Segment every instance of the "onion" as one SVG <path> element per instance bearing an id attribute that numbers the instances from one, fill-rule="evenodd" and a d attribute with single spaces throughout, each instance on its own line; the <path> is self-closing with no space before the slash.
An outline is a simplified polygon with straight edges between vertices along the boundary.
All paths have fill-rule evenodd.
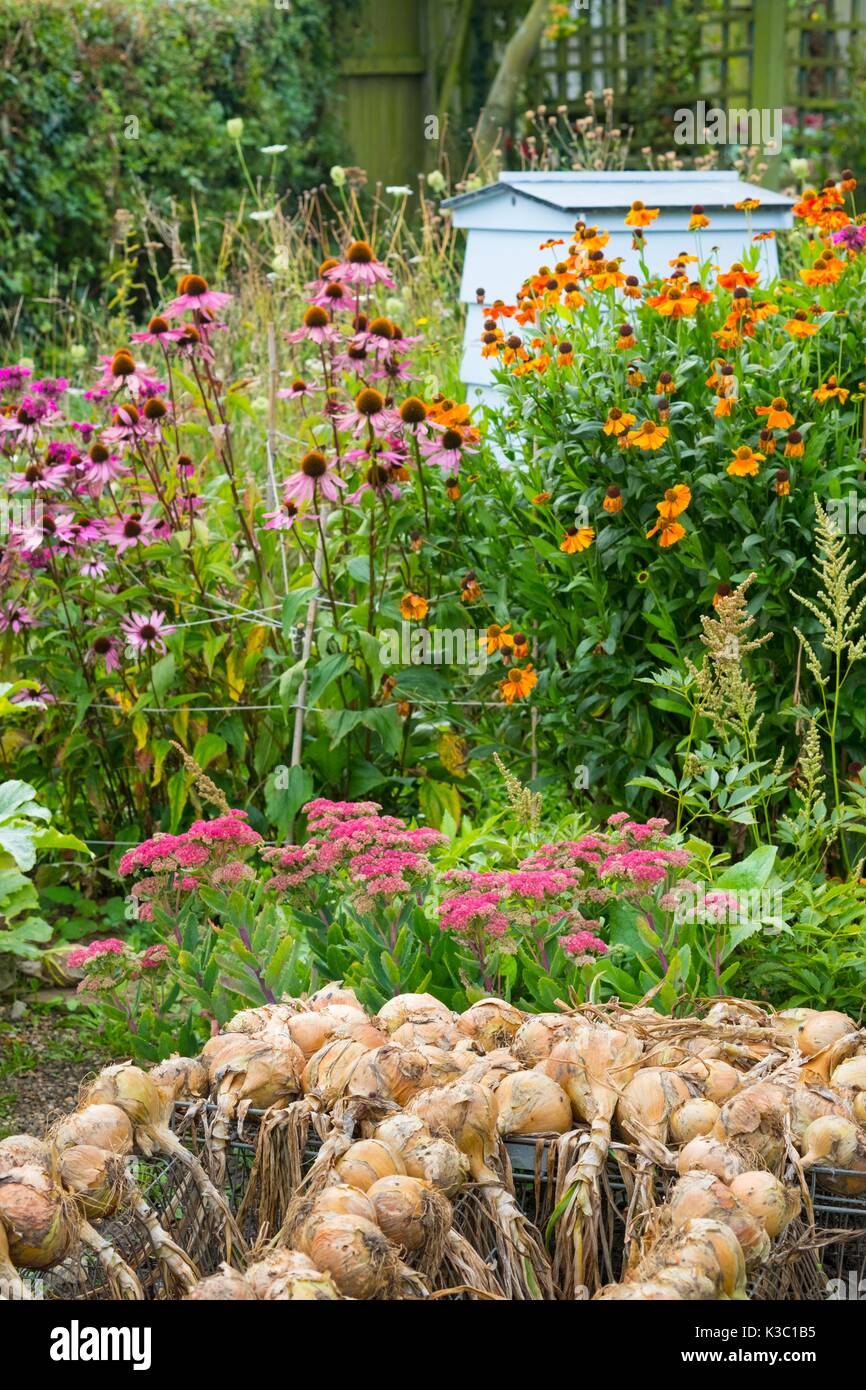
<path id="1" fill-rule="evenodd" d="M 532 1067 L 546 1058 L 560 1035 L 573 1025 L 573 1020 L 561 1014 L 545 1013 L 531 1016 L 518 1028 L 511 1045 L 511 1049 L 515 1057 L 527 1068 Z"/>
<path id="2" fill-rule="evenodd" d="M 857 1054 L 840 1063 L 832 1072 L 831 1083 L 834 1087 L 844 1087 L 859 1091 L 866 1091 L 866 1054 Z"/>
<path id="3" fill-rule="evenodd" d="M 692 1280 L 706 1281 L 713 1290 L 711 1297 L 743 1297 L 745 1292 L 746 1263 L 743 1250 L 736 1234 L 726 1222 L 710 1218 L 695 1218 L 655 1244 L 646 1258 L 642 1260 L 633 1277 L 642 1280 L 646 1278 L 681 1288 L 683 1298 L 706 1297 L 706 1289 L 700 1281 L 696 1292 Z"/>
<path id="4" fill-rule="evenodd" d="M 524 1014 L 514 1006 L 502 1000 L 490 997 L 476 1002 L 459 1017 L 457 1026 L 461 1033 L 477 1042 L 485 1052 L 510 1044 L 524 1020 Z"/>
<path id="5" fill-rule="evenodd" d="M 266 1301 L 294 1301 L 339 1300 L 341 1296 L 331 1278 L 317 1269 L 307 1257 L 299 1252 L 282 1249 L 274 1249 L 248 1268 L 244 1277 L 246 1283 L 258 1299 Z"/>
<path id="6" fill-rule="evenodd" d="M 846 1015 L 836 1011 L 824 1011 L 805 1021 L 799 1033 L 799 1046 L 804 1057 L 810 1058 L 830 1046 L 848 1033 L 856 1032 L 856 1024 Z"/>
<path id="7" fill-rule="evenodd" d="M 817 1016 L 819 1011 L 809 1008 L 791 1008 L 775 1015 L 772 1021 L 773 1026 L 792 1039 L 798 1040 L 803 1026 L 807 1020 Z"/>
<path id="8" fill-rule="evenodd" d="M 616 1118 L 623 1135 L 639 1147 L 644 1140 L 651 1139 L 665 1145 L 668 1140 L 671 1116 L 677 1108 L 692 1097 L 693 1089 L 678 1072 L 659 1067 L 644 1067 L 635 1074 L 624 1087 L 616 1106 Z"/>
<path id="9" fill-rule="evenodd" d="M 368 1220 L 375 1221 L 376 1217 L 372 1203 L 366 1192 L 345 1182 L 339 1181 L 331 1184 L 320 1191 L 312 1201 L 311 1212 L 328 1212 L 337 1214 L 363 1217 Z"/>
<path id="10" fill-rule="evenodd" d="M 738 1092 L 742 1085 L 742 1076 L 735 1068 L 725 1061 L 713 1058 L 694 1058 L 678 1068 L 680 1074 L 688 1076 L 699 1085 L 702 1095 L 720 1107 Z"/>
<path id="11" fill-rule="evenodd" d="M 218 1272 L 199 1281 L 187 1296 L 187 1301 L 255 1301 L 257 1296 L 242 1274 L 223 1262 Z"/>
<path id="12" fill-rule="evenodd" d="M 770 1237 L 774 1240 L 800 1211 L 800 1195 L 796 1189 L 786 1187 L 771 1173 L 759 1170 L 745 1172 L 734 1178 L 730 1185 L 730 1190 L 736 1197 L 764 1227 Z"/>
<path id="13" fill-rule="evenodd" d="M 693 1171 L 678 1180 L 668 1197 L 667 1210 L 673 1228 L 683 1230 L 694 1220 L 707 1219 L 718 1221 L 730 1227 L 742 1248 L 747 1268 L 751 1268 L 765 1259 L 770 1249 L 769 1239 L 763 1226 L 744 1205 L 739 1202 L 730 1189 L 708 1172 Z"/>
<path id="14" fill-rule="evenodd" d="M 336 981 L 323 986 L 306 1000 L 306 1007 L 315 1011 L 329 1008 L 333 1006 L 349 1006 L 363 1013 L 360 1002 L 352 989 L 343 987 L 340 981 Z"/>
<path id="15" fill-rule="evenodd" d="M 382 1046 L 364 1053 L 353 1068 L 345 1085 L 343 1094 L 387 1101 L 393 1101 L 402 1106 L 423 1087 L 433 1083 L 428 1076 L 428 1062 L 423 1054 L 390 1041 Z"/>
<path id="16" fill-rule="evenodd" d="M 441 1049 L 452 1049 L 462 1037 L 455 1022 L 440 1011 L 429 1011 L 425 1013 L 414 1013 L 396 1029 L 391 1034 L 392 1040 L 399 1044 L 412 1047 L 425 1044 Z"/>
<path id="17" fill-rule="evenodd" d="M 176 1100 L 202 1097 L 207 1095 L 209 1080 L 208 1067 L 202 1057 L 186 1058 L 174 1055 L 153 1068 L 149 1074 L 159 1090 L 164 1106 L 170 1115 L 170 1108 Z"/>
<path id="18" fill-rule="evenodd" d="M 395 996 L 383 1005 L 374 1021 L 376 1025 L 388 1034 L 392 1033 L 415 1014 L 419 1014 L 427 1016 L 431 1013 L 438 1013 L 450 1021 L 454 1016 L 448 1007 L 429 993 L 408 993 Z"/>
<path id="19" fill-rule="evenodd" d="M 247 1035 L 257 1037 L 270 1028 L 285 1026 L 292 1016 L 293 1011 L 285 1006 L 278 1004 L 267 1004 L 262 1006 L 241 1011 L 233 1016 L 226 1025 L 224 1033 L 243 1033 Z"/>
<path id="20" fill-rule="evenodd" d="M 568 1097 L 559 1085 L 549 1077 L 538 1071 L 528 1070 L 505 1075 L 497 1089 L 496 1094 L 498 1132 L 506 1137 L 516 1135 L 563 1134 L 572 1128 L 571 1104 Z"/>
<path id="21" fill-rule="evenodd" d="M 469 1161 L 471 1176 L 480 1185 L 478 1192 L 499 1235 L 500 1270 L 506 1296 L 521 1300 L 553 1297 L 553 1287 L 549 1263 L 536 1233 L 522 1215 L 511 1193 L 507 1191 L 493 1165 L 498 1159 L 497 1112 L 495 1098 L 488 1089 L 464 1078 L 444 1086 L 422 1091 L 413 1098 L 406 1109 L 423 1120 L 433 1134 L 449 1136 Z"/>
<path id="22" fill-rule="evenodd" d="M 18 1267 L 44 1269 L 60 1261 L 67 1253 L 73 1242 L 76 1230 L 72 1205 L 42 1167 L 30 1164 L 13 1170 L 0 1180 L 0 1225 L 5 1227 L 12 1264 Z"/>
<path id="23" fill-rule="evenodd" d="M 23 1167 L 37 1167 L 48 1177 L 56 1183 L 58 1173 L 56 1157 L 51 1145 L 30 1135 L 23 1134 L 8 1136 L 0 1141 L 0 1178 Z"/>
<path id="24" fill-rule="evenodd" d="M 862 1091 L 857 1093 L 852 1103 L 852 1111 L 854 1119 L 862 1128 L 866 1129 L 866 1091 Z"/>
<path id="25" fill-rule="evenodd" d="M 725 1141 L 733 1141 L 752 1150 L 772 1165 L 781 1157 L 784 1148 L 782 1133 L 788 1105 L 788 1097 L 783 1087 L 767 1082 L 758 1082 L 742 1090 L 723 1106 L 713 1132 L 715 1137 Z"/>
<path id="26" fill-rule="evenodd" d="M 845 1099 L 822 1087 L 799 1083 L 792 1092 L 789 1104 L 789 1113 L 792 1134 L 798 1145 L 813 1121 L 827 1115 L 840 1114 L 848 1118 L 848 1105 Z"/>
<path id="27" fill-rule="evenodd" d="M 325 1012 L 311 1010 L 296 1014 L 289 1020 L 286 1026 L 288 1033 L 295 1045 L 299 1047 L 306 1059 L 310 1058 L 336 1034 L 340 1026 L 337 1020 L 330 1018 Z"/>
<path id="28" fill-rule="evenodd" d="M 466 1183 L 470 1172 L 468 1159 L 451 1140 L 433 1136 L 421 1119 L 414 1115 L 404 1113 L 387 1119 L 376 1128 L 375 1137 L 386 1143 L 403 1161 L 407 1175 L 426 1180 L 450 1197 Z"/>
<path id="29" fill-rule="evenodd" d="M 675 1142 L 685 1144 L 697 1137 L 710 1135 L 720 1115 L 719 1106 L 709 1099 L 701 1098 L 691 1098 L 673 1111 L 670 1120 L 670 1133 Z"/>
<path id="30" fill-rule="evenodd" d="M 99 1219 L 111 1215 L 117 1209 L 123 1191 L 125 1176 L 125 1163 L 121 1156 L 95 1146 L 83 1144 L 65 1148 L 60 1157 L 60 1175 L 63 1185 L 75 1198 L 78 1206 L 88 1218 Z"/>
<path id="31" fill-rule="evenodd" d="M 687 1143 L 678 1153 L 676 1165 L 677 1171 L 680 1176 L 695 1170 L 710 1172 L 728 1185 L 735 1177 L 746 1169 L 746 1163 L 735 1150 L 712 1136 L 700 1136 Z"/>
<path id="32" fill-rule="evenodd" d="M 487 1053 L 474 1056 L 462 1073 L 466 1080 L 479 1083 L 495 1091 L 505 1076 L 525 1070 L 523 1065 L 508 1048 L 497 1048 Z"/>
<path id="33" fill-rule="evenodd" d="M 366 1300 L 393 1295 L 396 1288 L 399 1268 L 396 1254 L 387 1238 L 377 1225 L 360 1217 L 324 1213 L 314 1217 L 301 1228 L 299 1235 L 302 1251 L 310 1257 L 316 1267 L 330 1274 L 340 1293 L 347 1297 Z"/>
<path id="34" fill-rule="evenodd" d="M 368 1050 L 363 1044 L 347 1038 L 335 1038 L 314 1054 L 307 1062 L 302 1075 L 302 1083 L 305 1094 L 315 1095 L 324 1105 L 329 1106 L 340 1098 L 354 1066 Z"/>
<path id="35" fill-rule="evenodd" d="M 427 1274 L 433 1275 L 439 1268 L 451 1225 L 452 1216 L 450 1203 L 438 1190 L 422 1180 L 406 1175 L 395 1175 L 380 1179 L 370 1189 L 368 1194 L 375 1210 L 376 1222 L 388 1239 Z"/>
<path id="36" fill-rule="evenodd" d="M 361 1043 L 368 1050 L 381 1046 L 388 1041 L 388 1035 L 376 1027 L 369 1020 L 362 1023 L 339 1024 L 337 1036 Z"/>
<path id="37" fill-rule="evenodd" d="M 88 1145 L 122 1155 L 131 1153 L 133 1146 L 133 1126 L 127 1114 L 120 1107 L 109 1104 L 88 1104 L 85 1109 L 77 1111 L 63 1119 L 54 1130 L 52 1138 L 55 1147 L 59 1152 L 71 1146 Z"/>
<path id="38" fill-rule="evenodd" d="M 848 1168 L 856 1159 L 860 1145 L 857 1127 L 849 1120 L 837 1115 L 827 1115 L 813 1121 L 808 1127 L 801 1143 L 802 1165 L 805 1169 L 815 1164 L 828 1167 Z"/>
<path id="39" fill-rule="evenodd" d="M 370 1021 L 364 1010 L 354 1005 L 339 1003 L 335 1003 L 322 1007 L 320 1011 L 327 1020 L 344 1029 L 354 1026 L 364 1026 L 369 1025 Z"/>
<path id="40" fill-rule="evenodd" d="M 335 1167 L 342 1181 L 365 1192 L 381 1177 L 405 1173 L 405 1167 L 400 1156 L 385 1143 L 377 1139 L 368 1139 L 355 1142 L 336 1162 Z"/>

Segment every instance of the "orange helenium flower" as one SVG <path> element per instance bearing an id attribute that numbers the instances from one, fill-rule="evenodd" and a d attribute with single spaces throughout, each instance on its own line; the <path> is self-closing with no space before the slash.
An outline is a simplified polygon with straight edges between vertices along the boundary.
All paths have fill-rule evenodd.
<path id="1" fill-rule="evenodd" d="M 727 471 L 730 475 L 738 477 L 756 476 L 759 470 L 759 462 L 765 458 L 764 454 L 752 451 L 751 446 L 743 445 L 733 451 L 733 461 L 727 466 Z"/>
<path id="2" fill-rule="evenodd" d="M 568 528 L 560 545 L 560 550 L 569 554 L 580 552 L 588 548 L 592 543 L 595 537 L 595 529 L 589 526 L 579 527 L 572 527 Z"/>
<path id="3" fill-rule="evenodd" d="M 502 700 L 510 704 L 516 699 L 522 699 L 528 696 L 537 683 L 538 678 L 530 663 L 525 668 L 513 667 L 504 679 L 499 682 L 499 688 Z"/>
<path id="4" fill-rule="evenodd" d="M 667 439 L 670 432 L 668 427 L 648 420 L 643 422 L 637 431 L 630 432 L 627 437 L 629 444 L 636 446 L 644 450 L 655 450 L 661 448 Z"/>
<path id="5" fill-rule="evenodd" d="M 415 621 L 423 619 L 429 611 L 429 605 L 425 597 L 409 593 L 405 594 L 400 603 L 400 611 L 403 619 Z"/>

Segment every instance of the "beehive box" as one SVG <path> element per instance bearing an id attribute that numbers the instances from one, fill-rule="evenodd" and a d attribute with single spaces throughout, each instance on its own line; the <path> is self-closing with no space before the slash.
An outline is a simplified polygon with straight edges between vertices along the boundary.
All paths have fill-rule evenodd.
<path id="1" fill-rule="evenodd" d="M 577 218 L 610 232 L 610 258 L 622 257 L 625 274 L 640 274 L 638 253 L 632 247 L 633 232 L 623 221 L 632 202 L 640 198 L 648 208 L 660 208 L 659 216 L 645 231 L 644 258 L 650 273 L 668 272 L 668 263 L 683 251 L 704 260 L 709 257 L 724 270 L 756 245 L 763 282 L 778 274 L 778 253 L 774 238 L 752 243 L 754 235 L 792 226 L 791 198 L 743 181 L 730 172 L 632 171 L 591 172 L 504 172 L 496 183 L 446 201 L 456 227 L 468 231 L 460 298 L 467 307 L 461 374 L 470 402 L 497 403 L 493 375 L 496 359 L 481 357 L 480 341 L 484 312 L 476 293 L 482 289 L 487 305 L 499 297 L 510 304 L 525 277 L 556 258 L 556 248 L 540 251 L 540 244 L 554 237 L 570 241 Z M 693 205 L 702 204 L 711 225 L 700 232 L 687 231 Z M 760 206 L 747 216 L 734 205 L 748 198 L 760 199 Z"/>

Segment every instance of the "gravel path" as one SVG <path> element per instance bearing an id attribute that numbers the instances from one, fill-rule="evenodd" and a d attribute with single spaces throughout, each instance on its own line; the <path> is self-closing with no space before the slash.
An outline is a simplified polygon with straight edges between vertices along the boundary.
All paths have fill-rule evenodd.
<path id="1" fill-rule="evenodd" d="M 82 1029 L 80 1020 L 60 1009 L 30 1006 L 23 1018 L 12 1020 L 9 1008 L 0 1009 L 0 1135 L 25 1132 L 41 1136 L 51 1122 L 76 1107 L 79 1083 L 110 1059 L 98 1052 L 98 1040 Z"/>

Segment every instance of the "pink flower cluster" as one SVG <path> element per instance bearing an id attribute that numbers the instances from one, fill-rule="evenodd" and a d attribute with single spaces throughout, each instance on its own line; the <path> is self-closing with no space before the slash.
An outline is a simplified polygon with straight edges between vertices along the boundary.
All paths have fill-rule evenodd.
<path id="1" fill-rule="evenodd" d="M 445 899 L 440 906 L 439 919 L 440 930 L 448 930 L 463 935 L 485 935 L 496 938 L 502 937 L 508 929 L 508 919 L 500 910 L 500 894 L 494 891 L 481 893 L 476 891 L 454 895 Z"/>
<path id="2" fill-rule="evenodd" d="M 615 851 L 604 860 L 599 870 L 599 876 L 603 878 L 627 879 L 633 884 L 641 887 L 664 881 L 672 868 L 685 868 L 692 859 L 688 851 L 658 848 L 650 850 L 629 849 Z"/>
<path id="3" fill-rule="evenodd" d="M 521 897 L 539 901 L 545 898 L 572 892 L 578 881 L 578 875 L 574 869 L 522 868 L 517 870 L 491 871 L 476 871 L 456 869 L 447 871 L 442 875 L 443 881 L 484 891 L 497 892 L 504 896 Z"/>
<path id="4" fill-rule="evenodd" d="M 304 807 L 311 836 L 304 845 L 265 850 L 263 857 L 281 870 L 269 881 L 272 890 L 289 894 L 308 894 L 310 881 L 316 879 L 320 887 L 349 887 L 355 908 L 367 912 L 381 900 L 414 892 L 431 876 L 434 868 L 427 854 L 448 838 L 430 827 L 409 828 L 401 818 L 380 814 L 381 806 L 374 802 L 340 802 L 318 799 Z"/>
<path id="5" fill-rule="evenodd" d="M 70 969 L 80 969 L 107 955 L 122 956 L 126 950 L 125 943 L 115 938 L 92 942 L 89 946 L 74 949 L 67 955 L 67 964 Z"/>
<path id="6" fill-rule="evenodd" d="M 120 875 L 129 875 L 148 870 L 148 874 L 133 887 L 132 894 L 139 902 L 140 920 L 153 920 L 152 899 L 171 891 L 191 892 L 203 884 L 230 886 L 253 877 L 253 869 L 244 862 L 250 851 L 263 843 L 262 837 L 247 822 L 247 813 L 233 809 L 230 813 L 210 820 L 196 820 L 186 832 L 176 835 L 160 833 L 123 854 L 119 866 Z"/>
<path id="7" fill-rule="evenodd" d="M 600 954 L 606 953 L 608 949 L 606 943 L 589 931 L 585 930 L 559 937 L 559 944 L 568 955 L 575 956 L 593 952 Z"/>

